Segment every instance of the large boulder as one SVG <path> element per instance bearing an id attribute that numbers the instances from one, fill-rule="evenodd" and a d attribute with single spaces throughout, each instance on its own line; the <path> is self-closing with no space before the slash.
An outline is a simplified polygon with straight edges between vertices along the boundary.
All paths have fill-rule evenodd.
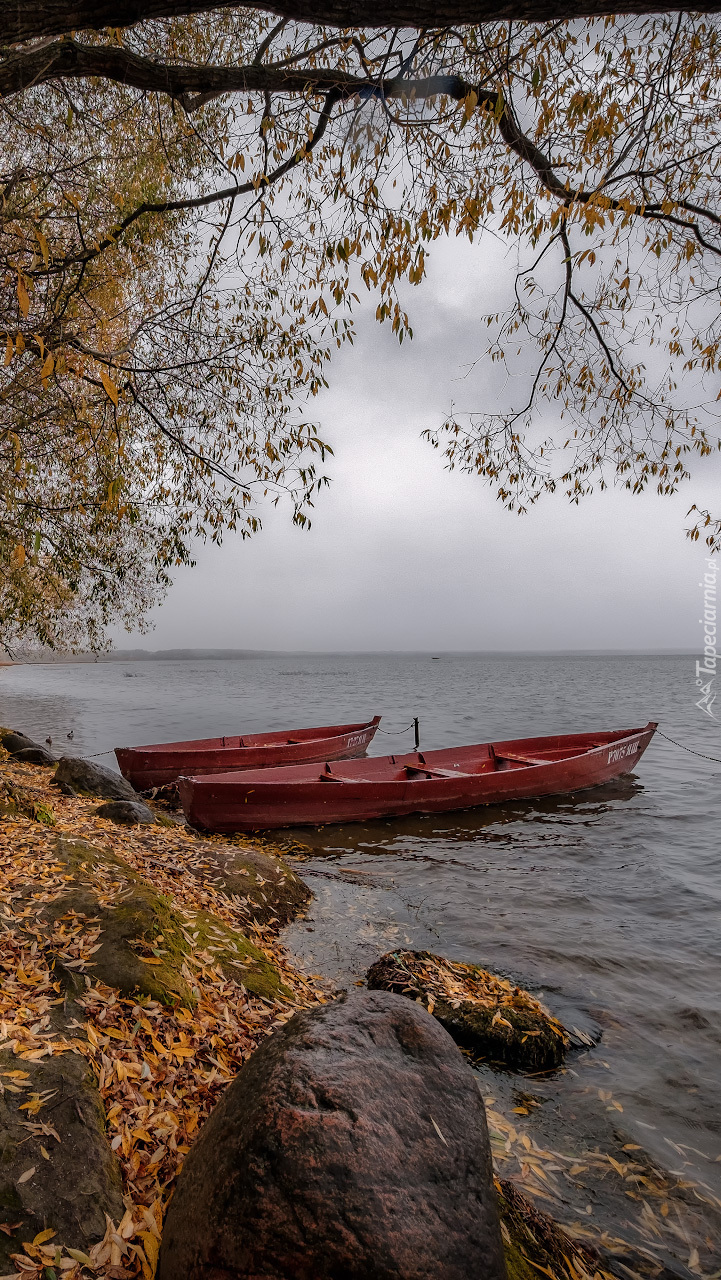
<path id="1" fill-rule="evenodd" d="M 446 1032 L 419 1006 L 385 992 L 357 992 L 325 1006 L 300 1013 L 258 1049 L 223 1096 L 188 1155 L 167 1214 L 157 1280 L 371 1280 L 505 1280 L 505 1268 L 484 1109 L 474 1075 Z"/>
<path id="2" fill-rule="evenodd" d="M 287 924 L 298 916 L 313 895 L 302 879 L 283 860 L 268 855 L 246 843 L 235 845 L 199 841 L 194 853 L 193 865 L 184 870 L 203 882 L 234 898 L 247 909 L 248 916 L 260 924 Z"/>
<path id="3" fill-rule="evenodd" d="M 218 965 L 224 973 L 242 983 L 250 993 L 271 1000 L 290 995 L 278 972 L 265 955 L 243 935 L 209 912 L 197 911 L 192 918 L 176 911 L 167 897 L 158 892 L 120 857 L 81 840 L 62 836 L 57 841 L 57 858 L 69 871 L 65 890 L 43 909 L 43 918 L 52 932 L 55 922 L 70 914 L 100 921 L 99 949 L 93 955 L 94 977 L 119 990 L 123 996 L 146 995 L 166 1005 L 193 1004 L 197 995 L 191 973 L 196 964 Z M 124 892 L 121 900 L 108 905 L 104 901 L 108 874 Z"/>
<path id="4" fill-rule="evenodd" d="M 65 755 L 60 761 L 53 780 L 56 784 L 65 783 L 72 787 L 79 794 L 109 799 L 128 800 L 138 800 L 137 794 L 129 783 L 119 774 L 94 761 Z"/>

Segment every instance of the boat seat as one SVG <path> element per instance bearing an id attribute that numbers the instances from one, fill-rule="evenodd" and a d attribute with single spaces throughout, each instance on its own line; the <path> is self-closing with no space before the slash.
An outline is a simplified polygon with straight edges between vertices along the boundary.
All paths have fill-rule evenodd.
<path id="1" fill-rule="evenodd" d="M 420 774 L 427 777 L 452 778 L 460 778 L 472 776 L 471 774 L 459 770 L 438 768 L 421 765 L 405 765 L 404 767 L 409 776 Z"/>
<path id="2" fill-rule="evenodd" d="M 544 765 L 552 762 L 547 759 L 534 758 L 530 756 L 517 753 L 496 753 L 495 759 L 500 760 L 508 760 L 514 762 L 518 762 L 531 765 Z"/>

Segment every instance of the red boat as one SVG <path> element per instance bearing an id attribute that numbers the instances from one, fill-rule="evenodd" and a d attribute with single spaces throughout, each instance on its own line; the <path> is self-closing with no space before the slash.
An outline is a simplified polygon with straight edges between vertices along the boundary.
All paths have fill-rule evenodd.
<path id="1" fill-rule="evenodd" d="M 188 822 L 195 827 L 218 832 L 248 831 L 293 826 L 351 822 L 416 813 L 435 813 L 570 793 L 593 787 L 633 770 L 658 726 L 653 722 L 638 729 L 525 739 L 367 759 L 335 767 L 327 760 L 321 770 L 314 765 L 202 777 L 180 777 L 180 797 Z"/>
<path id="2" fill-rule="evenodd" d="M 115 753 L 120 771 L 136 790 L 140 791 L 174 782 L 181 774 L 208 775 L 234 771 L 347 759 L 363 755 L 374 736 L 381 718 L 376 715 L 371 721 L 349 724 L 159 744 L 130 748 L 116 748 Z"/>

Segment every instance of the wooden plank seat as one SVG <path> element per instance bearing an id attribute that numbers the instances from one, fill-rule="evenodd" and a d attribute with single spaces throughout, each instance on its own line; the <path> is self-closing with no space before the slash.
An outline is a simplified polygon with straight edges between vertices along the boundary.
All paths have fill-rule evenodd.
<path id="1" fill-rule="evenodd" d="M 507 752 L 502 754 L 495 752 L 495 759 L 499 761 L 506 760 L 513 762 L 518 762 L 531 765 L 545 765 L 552 762 L 547 759 L 535 758 L 524 754 Z"/>
<path id="2" fill-rule="evenodd" d="M 326 763 L 323 771 L 319 776 L 319 780 L 325 782 L 337 782 L 352 783 L 365 782 L 370 780 L 360 776 L 351 776 L 332 771 L 330 765 Z"/>
<path id="3" fill-rule="evenodd" d="M 471 776 L 471 775 L 458 769 L 442 769 L 420 765 L 405 765 L 404 768 L 409 776 L 418 775 L 422 775 L 426 777 L 451 778 L 463 778 Z"/>

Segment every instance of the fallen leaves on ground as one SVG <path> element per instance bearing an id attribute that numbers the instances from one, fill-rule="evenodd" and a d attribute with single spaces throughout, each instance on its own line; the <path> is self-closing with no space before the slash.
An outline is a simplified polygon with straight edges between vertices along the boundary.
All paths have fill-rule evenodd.
<path id="1" fill-rule="evenodd" d="M 85 1254 L 41 1233 L 12 1255 L 18 1280 L 38 1280 L 51 1275 L 73 1280 L 91 1276 L 113 1280 L 154 1276 L 162 1230 L 163 1212 L 189 1147 L 213 1106 L 261 1039 L 285 1023 L 297 1010 L 325 1000 L 324 988 L 292 966 L 269 925 L 258 924 L 251 901 L 241 895 L 228 895 L 202 874 L 208 848 L 221 850 L 229 844 L 211 837 L 202 843 L 181 825 L 124 829 L 93 815 L 98 801 L 63 796 L 50 787 L 49 770 L 15 763 L 0 758 L 0 780 L 21 784 L 55 821 L 52 827 L 21 816 L 0 821 L 0 1048 L 15 1053 L 19 1068 L 0 1074 L 0 1092 L 26 1093 L 30 1085 L 22 1064 L 62 1053 L 81 1053 L 93 1066 L 106 1112 L 108 1139 L 121 1164 L 126 1211 L 121 1223 L 108 1222 L 104 1239 Z M 81 838 L 121 858 L 169 900 L 186 922 L 188 942 L 192 942 L 196 912 L 211 912 L 221 923 L 245 934 L 275 966 L 290 996 L 271 1000 L 252 995 L 243 987 L 241 969 L 237 980 L 224 974 L 215 960 L 228 938 L 205 936 L 202 949 L 191 949 L 183 965 L 197 999 L 192 1008 L 179 1004 L 172 1009 L 146 997 L 128 998 L 93 978 L 93 954 L 99 948 L 100 921 L 70 912 L 59 920 L 51 935 L 39 918 L 43 908 L 63 893 L 75 876 L 57 857 L 57 836 Z M 85 1015 L 59 1032 L 52 1024 L 52 1012 L 64 999 L 53 965 L 55 960 L 85 980 L 85 991 L 76 998 Z M 61 1138 L 43 1113 L 51 1098 L 32 1092 L 21 1105 L 31 1134 L 42 1137 L 44 1159 Z M 129 889 L 108 864 L 94 871 L 95 888 L 102 906 L 113 906 Z M 14 1238 L 19 1224 L 0 1223 L 0 1229 Z M 279 863 L 278 880 L 286 874 Z"/>

